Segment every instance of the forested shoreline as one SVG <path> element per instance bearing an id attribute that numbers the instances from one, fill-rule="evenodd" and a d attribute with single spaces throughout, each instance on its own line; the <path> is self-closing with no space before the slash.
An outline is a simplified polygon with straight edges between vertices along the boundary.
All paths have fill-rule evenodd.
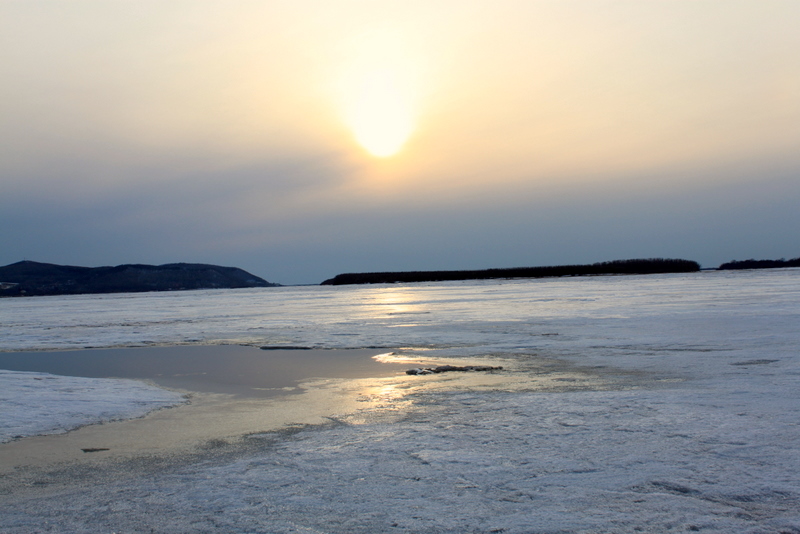
<path id="1" fill-rule="evenodd" d="M 509 278 L 533 278 L 600 275 L 649 274 L 700 271 L 700 265 L 693 260 L 653 258 L 651 259 L 639 259 L 617 260 L 592 264 L 530 267 L 504 268 L 477 270 L 384 272 L 362 273 L 344 273 L 324 281 L 321 285 L 335 285 L 442 281 Z"/>
<path id="2" fill-rule="evenodd" d="M 800 257 L 788 260 L 783 259 L 775 260 L 757 260 L 753 259 L 743 260 L 735 260 L 720 265 L 718 269 L 723 270 L 759 269 L 770 268 L 800 267 Z"/>

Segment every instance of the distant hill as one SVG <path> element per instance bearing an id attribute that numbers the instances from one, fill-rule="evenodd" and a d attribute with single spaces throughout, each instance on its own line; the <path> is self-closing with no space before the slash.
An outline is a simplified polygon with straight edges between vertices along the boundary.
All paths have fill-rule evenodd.
<path id="1" fill-rule="evenodd" d="M 800 267 L 800 257 L 788 260 L 783 259 L 775 260 L 757 260 L 753 259 L 734 261 L 724 263 L 717 268 L 721 270 L 754 269 L 775 268 Z"/>
<path id="2" fill-rule="evenodd" d="M 364 284 L 379 283 L 442 281 L 508 278 L 531 278 L 619 274 L 646 274 L 700 271 L 700 265 L 694 261 L 678 259 L 640 259 L 618 260 L 584 265 L 508 268 L 460 271 L 419 271 L 397 272 L 357 273 L 340 274 L 323 282 L 322 285 Z"/>
<path id="3" fill-rule="evenodd" d="M 238 268 L 201 264 L 178 263 L 155 266 L 151 265 L 129 264 L 112 267 L 90 267 L 67 266 L 26 261 L 0 267 L 0 296 L 23 296 L 161 291 L 227 288 L 266 287 L 278 286 Z"/>

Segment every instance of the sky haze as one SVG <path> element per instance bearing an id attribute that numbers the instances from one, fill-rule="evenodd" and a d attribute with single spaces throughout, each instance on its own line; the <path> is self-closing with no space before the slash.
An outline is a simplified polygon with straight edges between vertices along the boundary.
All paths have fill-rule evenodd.
<path id="1" fill-rule="evenodd" d="M 199 262 L 238 266 L 277 284 L 317 283 L 340 272 L 534 266 L 651 257 L 687 258 L 711 268 L 731 259 L 798 257 L 800 246 L 800 1 L 736 0 L 403 1 L 73 0 L 4 0 L 0 10 L 0 265 L 23 260 L 90 266 L 142 263 Z"/>

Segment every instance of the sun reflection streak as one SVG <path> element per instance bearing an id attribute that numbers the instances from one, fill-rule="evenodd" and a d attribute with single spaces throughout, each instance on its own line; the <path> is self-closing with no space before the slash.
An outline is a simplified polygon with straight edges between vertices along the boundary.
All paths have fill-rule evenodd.
<path id="1" fill-rule="evenodd" d="M 388 288 L 375 295 L 374 300 L 376 315 L 384 315 L 389 316 L 409 314 L 427 313 L 427 309 L 419 301 L 418 296 L 409 291 L 401 289 Z"/>
<path id="2" fill-rule="evenodd" d="M 380 363 L 396 364 L 400 364 L 407 363 L 412 364 L 417 362 L 419 359 L 411 356 L 399 354 L 395 352 L 390 352 L 388 353 L 378 354 L 378 355 L 371 357 L 375 360 Z"/>

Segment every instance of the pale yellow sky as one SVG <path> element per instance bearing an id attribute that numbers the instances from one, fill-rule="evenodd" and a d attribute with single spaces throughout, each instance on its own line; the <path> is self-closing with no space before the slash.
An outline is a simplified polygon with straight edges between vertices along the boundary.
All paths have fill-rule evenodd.
<path id="1" fill-rule="evenodd" d="M 759 161 L 800 166 L 800 2 L 771 0 L 486 1 L 211 1 L 6 0 L 0 6 L 0 179 L 4 188 L 24 194 L 48 189 L 79 203 L 89 194 L 126 195 L 132 190 L 194 184 L 200 189 L 224 180 L 245 193 L 228 201 L 248 225 L 294 219 L 305 211 L 334 213 L 367 202 L 382 206 L 408 202 L 420 206 L 524 203 L 532 199 L 568 197 L 576 188 L 604 183 L 615 192 L 652 174 L 662 177 L 653 186 L 666 193 L 733 180 L 721 169 L 759 166 Z M 368 149 L 381 143 L 393 155 L 377 159 Z"/>

